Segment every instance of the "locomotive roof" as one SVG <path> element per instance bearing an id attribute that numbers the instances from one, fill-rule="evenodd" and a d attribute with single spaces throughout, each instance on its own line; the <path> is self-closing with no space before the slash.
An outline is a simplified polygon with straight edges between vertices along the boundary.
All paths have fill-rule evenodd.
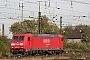
<path id="1" fill-rule="evenodd" d="M 31 34 L 34 36 L 47 36 L 56 37 L 54 36 L 58 37 L 58 35 L 46 34 Z"/>

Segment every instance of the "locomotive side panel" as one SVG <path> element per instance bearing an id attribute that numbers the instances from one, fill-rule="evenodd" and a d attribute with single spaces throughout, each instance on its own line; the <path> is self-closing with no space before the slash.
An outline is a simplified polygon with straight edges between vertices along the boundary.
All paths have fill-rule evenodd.
<path id="1" fill-rule="evenodd" d="M 48 46 L 46 45 L 50 44 L 50 37 L 46 37 L 38 36 L 34 36 L 32 40 L 32 48 L 47 48 Z"/>
<path id="2" fill-rule="evenodd" d="M 59 37 L 52 37 L 51 42 L 52 40 L 51 44 L 51 48 L 60 48 L 60 42 Z"/>
<path id="3" fill-rule="evenodd" d="M 60 46 L 63 51 L 64 48 L 64 41 L 62 35 L 59 35 L 60 39 Z"/>
<path id="4" fill-rule="evenodd" d="M 32 38 L 32 43 L 30 44 L 32 44 L 31 48 L 42 48 L 43 46 L 41 39 L 41 37 L 36 36 Z"/>
<path id="5" fill-rule="evenodd" d="M 60 37 L 54 37 L 42 36 L 35 36 L 34 38 L 33 36 L 32 43 L 32 48 L 50 48 L 48 49 L 53 48 L 61 48 L 60 42 L 61 43 Z"/>

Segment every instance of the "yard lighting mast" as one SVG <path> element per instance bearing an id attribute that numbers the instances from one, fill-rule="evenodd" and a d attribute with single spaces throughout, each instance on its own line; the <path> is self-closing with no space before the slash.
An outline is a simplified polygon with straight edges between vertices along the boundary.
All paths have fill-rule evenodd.
<path id="1" fill-rule="evenodd" d="M 22 22 L 23 20 L 23 6 L 24 8 L 23 4 L 23 2 L 21 7 L 19 2 L 19 8 L 22 7 Z"/>
<path id="2" fill-rule="evenodd" d="M 60 34 L 62 34 L 62 17 L 60 15 Z"/>
<path id="3" fill-rule="evenodd" d="M 41 34 L 41 17 L 40 6 L 40 2 L 42 2 L 42 0 L 38 0 L 39 4 L 39 8 L 38 17 L 38 33 Z"/>

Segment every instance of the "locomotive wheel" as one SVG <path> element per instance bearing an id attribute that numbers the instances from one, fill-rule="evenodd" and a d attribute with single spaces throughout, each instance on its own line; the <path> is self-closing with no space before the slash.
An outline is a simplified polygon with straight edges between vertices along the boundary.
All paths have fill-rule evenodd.
<path id="1" fill-rule="evenodd" d="M 63 50 L 61 50 L 60 53 L 61 55 L 63 52 Z"/>
<path id="2" fill-rule="evenodd" d="M 24 56 L 28 56 L 29 55 L 28 52 L 24 52 Z"/>

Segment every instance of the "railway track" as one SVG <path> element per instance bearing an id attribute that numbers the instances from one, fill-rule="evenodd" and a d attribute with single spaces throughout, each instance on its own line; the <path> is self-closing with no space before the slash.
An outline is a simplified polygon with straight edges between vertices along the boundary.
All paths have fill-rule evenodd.
<path id="1" fill-rule="evenodd" d="M 45 54 L 47 55 L 37 55 L 31 56 L 33 55 L 25 56 L 20 56 L 22 55 L 15 56 L 11 56 L 10 59 L 23 60 L 90 60 L 89 56 L 90 58 L 90 52 L 89 54 L 85 53 L 83 53 L 80 55 L 84 57 L 80 58 L 79 59 L 79 55 L 76 56 L 76 54 L 67 53 L 69 54 L 65 53 L 64 54 L 60 54 L 56 55 L 55 54 L 51 55 Z"/>
<path id="2" fill-rule="evenodd" d="M 30 60 L 69 60 L 67 59 L 71 60 L 70 59 L 67 55 L 68 54 L 61 54 L 55 55 L 51 55 L 45 54 L 47 55 L 37 55 L 31 56 L 33 55 L 27 56 L 22 56 L 20 55 L 16 56 L 12 56 L 11 59 L 17 59 Z"/>
<path id="3" fill-rule="evenodd" d="M 40 55 L 38 54 L 33 56 L 31 55 L 27 56 L 17 55 L 16 57 L 16 55 L 4 58 L 0 58 L 0 60 L 90 60 L 90 53 L 83 53 L 80 55 L 84 57 L 80 58 L 79 59 L 79 55 L 76 56 L 76 54 L 66 53 L 61 54 L 55 55 L 56 54 L 51 55 L 45 54 L 47 55 Z"/>

